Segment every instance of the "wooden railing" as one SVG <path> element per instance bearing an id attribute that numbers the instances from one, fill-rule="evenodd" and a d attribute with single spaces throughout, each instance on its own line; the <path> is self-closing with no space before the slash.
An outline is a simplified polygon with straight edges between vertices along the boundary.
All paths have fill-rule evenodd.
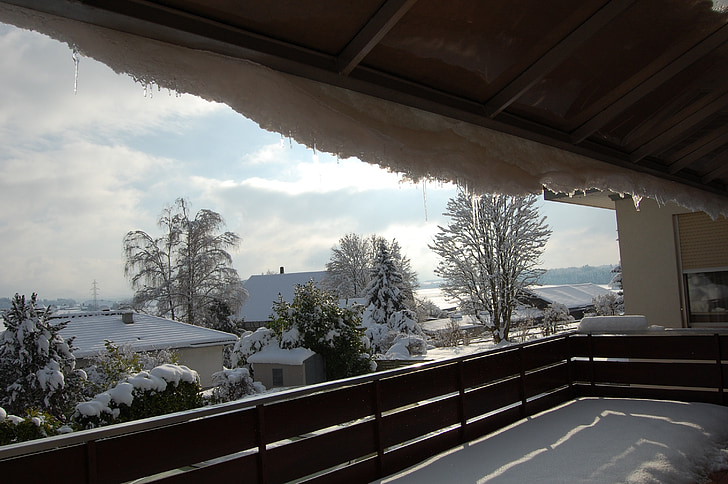
<path id="1" fill-rule="evenodd" d="M 248 482 L 273 483 L 301 480 L 316 482 L 369 482 L 414 465 L 431 456 L 501 428 L 520 419 L 581 396 L 651 398 L 706 402 L 727 405 L 725 387 L 728 377 L 728 334 L 685 331 L 668 331 L 650 334 L 610 335 L 565 334 L 456 359 L 428 363 L 280 393 L 271 396 L 23 443 L 0 447 L 0 481 L 5 482 L 102 483 L 123 482 L 145 477 L 161 482 Z"/>

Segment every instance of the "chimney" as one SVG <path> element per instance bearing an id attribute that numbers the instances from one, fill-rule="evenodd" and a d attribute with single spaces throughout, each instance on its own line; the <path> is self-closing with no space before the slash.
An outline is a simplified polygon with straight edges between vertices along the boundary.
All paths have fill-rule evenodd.
<path id="1" fill-rule="evenodd" d="M 122 313 L 122 322 L 126 324 L 133 324 L 133 312 L 129 311 Z"/>
<path id="2" fill-rule="evenodd" d="M 280 274 L 284 274 L 284 266 L 280 266 Z"/>

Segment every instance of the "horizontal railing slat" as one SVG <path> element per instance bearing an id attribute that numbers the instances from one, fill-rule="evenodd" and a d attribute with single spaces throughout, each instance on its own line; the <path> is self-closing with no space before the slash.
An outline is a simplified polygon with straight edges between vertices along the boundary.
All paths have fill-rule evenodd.
<path id="1" fill-rule="evenodd" d="M 382 443 L 385 448 L 414 439 L 426 434 L 459 423 L 457 396 L 420 405 L 382 417 Z"/>

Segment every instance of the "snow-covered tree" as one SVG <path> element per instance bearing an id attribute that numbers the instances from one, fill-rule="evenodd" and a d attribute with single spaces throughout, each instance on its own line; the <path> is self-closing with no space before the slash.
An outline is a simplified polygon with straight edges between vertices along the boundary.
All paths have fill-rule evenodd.
<path id="1" fill-rule="evenodd" d="M 592 301 L 596 315 L 605 316 L 617 315 L 621 314 L 619 306 L 619 296 L 616 294 L 611 292 L 606 294 L 600 295 L 593 298 Z"/>
<path id="2" fill-rule="evenodd" d="M 624 296 L 622 280 L 622 271 L 621 260 L 611 271 L 614 275 L 610 282 L 610 287 L 617 288 L 616 314 L 624 314 Z"/>
<path id="3" fill-rule="evenodd" d="M 340 239 L 338 245 L 333 247 L 330 260 L 326 265 L 326 276 L 322 282 L 322 287 L 338 295 L 342 298 L 357 298 L 366 296 L 366 288 L 370 282 L 378 245 L 382 243 L 386 245 L 396 262 L 403 277 L 402 288 L 406 295 L 408 305 L 414 308 L 414 291 L 418 285 L 417 274 L 412 270 L 410 260 L 401 253 L 401 247 L 396 240 L 388 241 L 382 237 L 375 234 L 367 237 L 352 233 L 346 235 Z"/>
<path id="4" fill-rule="evenodd" d="M 312 280 L 304 285 L 295 285 L 293 302 L 289 303 L 281 299 L 274 304 L 275 319 L 271 325 L 277 336 L 277 343 L 281 348 L 288 349 L 299 347 L 307 348 L 323 356 L 327 379 L 339 379 L 369 372 L 371 368 L 367 341 L 360 326 L 360 318 L 358 313 L 352 309 L 339 307 L 334 296 L 316 287 Z"/>
<path id="5" fill-rule="evenodd" d="M 72 352 L 72 340 L 65 341 L 59 333 L 66 326 L 67 322 L 51 323 L 49 310 L 39 308 L 36 303 L 37 297 L 34 293 L 28 302 L 24 296 L 16 294 L 12 302 L 12 307 L 1 316 L 6 329 L 0 336 L 0 407 L 16 415 L 22 415 L 32 408 L 46 411 L 60 420 L 65 420 L 80 397 L 82 385 L 85 378 L 85 373 L 75 369 L 76 360 Z"/>
<path id="6" fill-rule="evenodd" d="M 157 239 L 143 231 L 131 231 L 124 236 L 125 273 L 135 291 L 134 305 L 141 310 L 150 311 L 157 315 L 193 324 L 217 324 L 218 320 L 209 316 L 223 305 L 231 314 L 238 310 L 244 300 L 246 292 L 236 270 L 231 267 L 232 259 L 227 250 L 239 245 L 239 236 L 231 232 L 218 232 L 225 226 L 221 215 L 211 210 L 204 209 L 191 216 L 187 202 L 180 197 L 172 207 L 167 207 L 159 218 L 158 223 L 165 233 Z"/>
<path id="7" fill-rule="evenodd" d="M 440 258 L 436 272 L 446 281 L 440 286 L 445 294 L 459 301 L 462 311 L 473 315 L 491 331 L 495 344 L 508 339 L 512 311 L 518 305 L 518 298 L 524 288 L 535 282 L 543 271 L 538 269 L 539 259 L 551 232 L 545 222 L 545 218 L 539 215 L 535 196 L 510 196 L 493 194 L 478 196 L 460 188 L 455 198 L 449 200 L 444 215 L 451 219 L 447 227 L 439 226 L 439 231 L 430 247 Z"/>
<path id="8" fill-rule="evenodd" d="M 408 295 L 405 280 L 396 260 L 386 242 L 380 241 L 371 273 L 371 279 L 366 290 L 366 304 L 363 317 L 363 324 L 376 352 L 385 353 L 397 342 L 400 335 L 406 336 L 409 342 L 408 347 L 409 355 L 426 353 L 426 345 L 424 345 L 424 335 L 417 321 L 416 314 L 407 307 Z"/>
<path id="9" fill-rule="evenodd" d="M 236 368 L 230 369 L 226 368 L 221 371 L 213 373 L 212 378 L 214 386 L 211 392 L 210 398 L 210 402 L 214 404 L 227 402 L 237 400 L 247 395 L 258 393 L 264 391 L 265 387 L 259 382 L 254 382 L 247 368 Z"/>
<path id="10" fill-rule="evenodd" d="M 567 307 L 561 303 L 551 303 L 544 311 L 542 326 L 542 332 L 544 336 L 547 336 L 555 334 L 566 324 L 574 321 L 573 315 L 571 316 Z"/>

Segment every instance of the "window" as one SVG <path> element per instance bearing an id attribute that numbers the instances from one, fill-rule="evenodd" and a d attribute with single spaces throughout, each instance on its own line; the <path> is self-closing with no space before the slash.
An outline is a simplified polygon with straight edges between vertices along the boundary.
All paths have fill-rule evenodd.
<path id="1" fill-rule="evenodd" d="M 283 386 L 283 369 L 281 368 L 273 368 L 272 371 L 272 383 L 274 387 L 278 387 Z"/>
<path id="2" fill-rule="evenodd" d="M 685 287 L 687 295 L 689 323 L 728 323 L 728 270 L 713 270 L 715 271 L 692 272 L 684 274 Z"/>

